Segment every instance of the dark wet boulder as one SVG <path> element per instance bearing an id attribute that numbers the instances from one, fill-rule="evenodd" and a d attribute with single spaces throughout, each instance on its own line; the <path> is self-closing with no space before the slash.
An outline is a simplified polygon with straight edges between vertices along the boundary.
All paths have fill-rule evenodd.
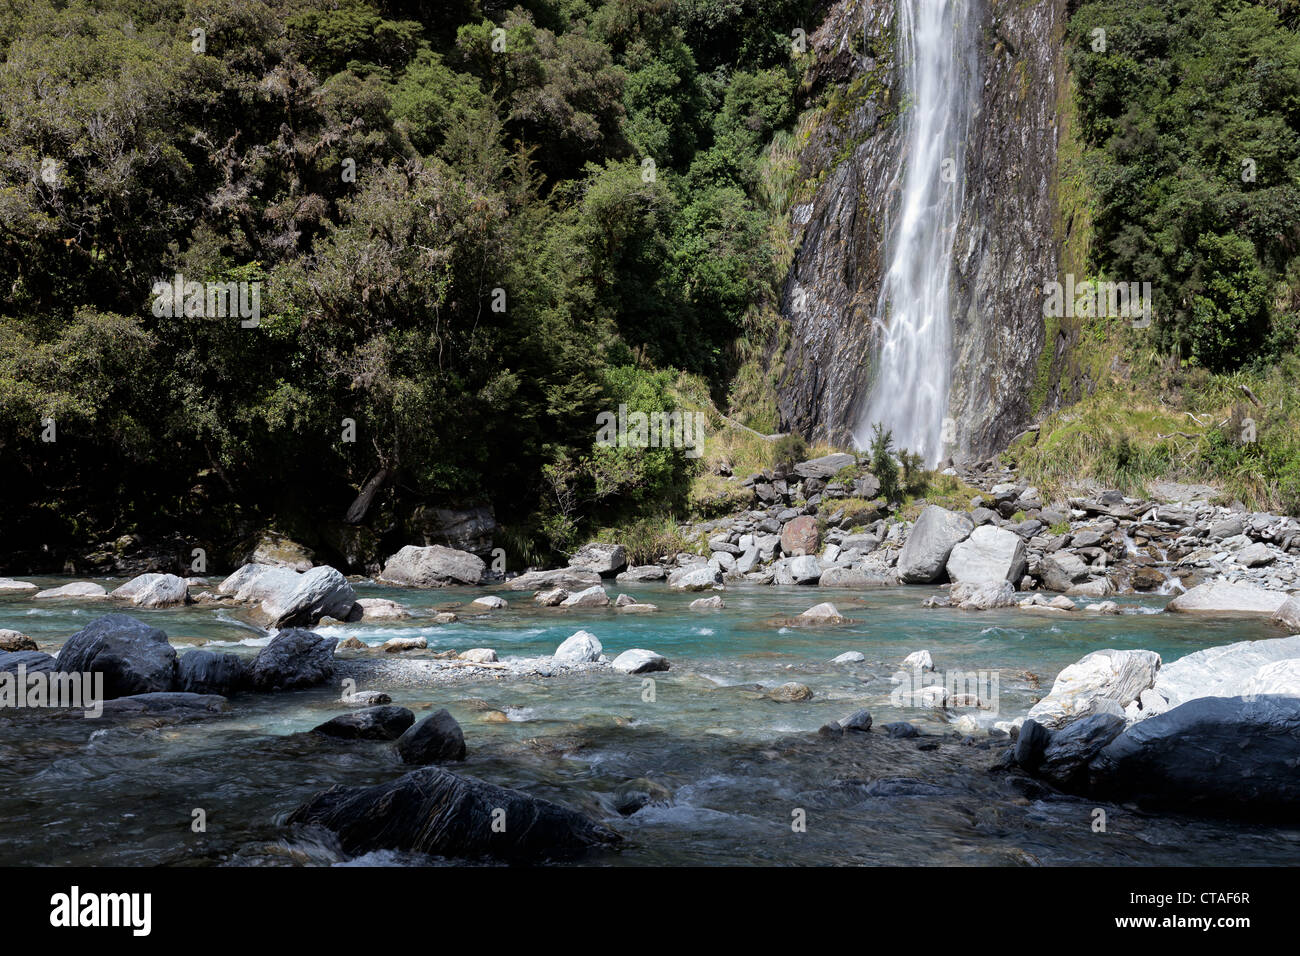
<path id="1" fill-rule="evenodd" d="M 1043 751 L 1037 773 L 1063 789 L 1071 790 L 1086 783 L 1089 762 L 1125 729 L 1125 718 L 1114 713 L 1098 713 L 1074 722 L 1052 734 Z"/>
<path id="2" fill-rule="evenodd" d="M 142 716 L 162 719 L 171 722 L 212 717 L 229 711 L 228 702 L 223 696 L 182 692 L 155 692 L 121 697 L 106 701 L 103 706 L 103 717 L 131 717 Z"/>
<path id="3" fill-rule="evenodd" d="M 177 657 L 164 632 L 127 615 L 111 614 L 98 618 L 69 638 L 60 651 L 54 668 L 61 673 L 103 673 L 105 699 L 172 690 L 176 681 Z"/>
<path id="4" fill-rule="evenodd" d="M 418 765 L 423 765 L 465 760 L 466 748 L 461 727 L 445 708 L 426 717 L 404 732 L 393 747 L 403 763 Z"/>
<path id="5" fill-rule="evenodd" d="M 1024 721 L 1019 731 L 1014 752 L 1016 763 L 1029 773 L 1036 772 L 1042 762 L 1045 751 L 1051 740 L 1051 731 L 1031 718 Z"/>
<path id="6" fill-rule="evenodd" d="M 1092 792 L 1109 798 L 1133 801 L 1154 808 L 1263 817 L 1300 818 L 1300 698 L 1264 694 L 1253 699 L 1242 697 L 1207 697 L 1193 700 L 1130 727 L 1100 752 L 1091 764 Z"/>
<path id="7" fill-rule="evenodd" d="M 47 672 L 54 670 L 56 659 L 51 655 L 38 651 L 25 651 L 0 652 L 0 672 L 17 673 L 18 667 L 22 665 L 26 673 Z"/>
<path id="8" fill-rule="evenodd" d="M 176 686 L 178 690 L 199 694 L 214 694 L 227 696 L 249 686 L 249 666 L 239 655 L 192 648 L 179 658 Z"/>
<path id="9" fill-rule="evenodd" d="M 326 638 L 305 629 L 290 629 L 282 631 L 258 654 L 250 670 L 250 682 L 254 688 L 265 691 L 286 690 L 319 685 L 329 679 L 335 670 L 334 650 L 337 638 Z"/>
<path id="10" fill-rule="evenodd" d="M 369 787 L 334 787 L 317 795 L 290 814 L 289 824 L 318 825 L 336 834 L 345 853 L 358 854 L 381 849 L 402 850 L 455 858 L 486 858 L 519 863 L 577 856 L 590 849 L 615 846 L 622 840 L 613 830 L 563 806 L 434 767 L 415 770 L 397 779 Z"/>
<path id="11" fill-rule="evenodd" d="M 392 705 L 379 705 L 365 708 L 337 716 L 313 728 L 314 732 L 343 739 L 396 740 L 416 721 L 414 715 L 408 708 Z"/>
<path id="12" fill-rule="evenodd" d="M 920 732 L 915 726 L 908 722 L 898 721 L 883 725 L 883 728 L 889 737 L 901 739 L 914 738 L 919 736 Z"/>

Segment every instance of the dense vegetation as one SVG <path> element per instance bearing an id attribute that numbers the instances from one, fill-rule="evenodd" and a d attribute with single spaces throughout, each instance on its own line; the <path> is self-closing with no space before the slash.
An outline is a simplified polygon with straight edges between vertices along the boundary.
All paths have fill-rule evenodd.
<path id="1" fill-rule="evenodd" d="M 725 406 L 747 321 L 773 294 L 772 206 L 759 195 L 764 146 L 793 120 L 798 73 L 788 32 L 814 19 L 807 0 L 290 0 L 36 0 L 0 10 L 0 453 L 6 465 L 0 516 L 8 550 L 59 549 L 138 530 L 229 540 L 269 523 L 343 552 L 365 535 L 400 542 L 412 507 L 493 502 L 520 552 L 571 547 L 583 525 L 649 506 L 666 512 L 683 500 L 694 464 L 680 449 L 595 446 L 597 412 L 629 402 L 644 411 L 675 409 L 685 394 Z M 166 311 L 156 305 L 155 281 L 258 283 L 260 322 Z"/>
<path id="2" fill-rule="evenodd" d="M 1300 408 L 1295 397 L 1297 331 L 1300 327 L 1300 4 L 1293 0 L 1083 0 L 1071 14 L 1069 37 L 1086 199 L 1089 279 L 1153 283 L 1152 327 L 1134 330 L 1111 318 L 1090 321 L 1079 350 L 1091 354 L 1095 393 L 1047 418 L 1040 437 L 1010 452 L 1045 489 L 1061 490 L 1082 477 L 1142 495 L 1148 480 L 1158 478 L 1213 482 L 1228 500 L 1300 514 Z"/>

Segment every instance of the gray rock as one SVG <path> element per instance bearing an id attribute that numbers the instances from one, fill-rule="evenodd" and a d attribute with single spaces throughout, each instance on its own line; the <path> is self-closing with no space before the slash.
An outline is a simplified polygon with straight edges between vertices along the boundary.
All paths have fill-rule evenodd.
<path id="1" fill-rule="evenodd" d="M 572 593 L 562 601 L 560 606 L 567 607 L 604 607 L 610 604 L 608 595 L 601 586 L 596 585 L 578 592 Z"/>
<path id="2" fill-rule="evenodd" d="M 949 600 L 952 606 L 968 610 L 986 610 L 1014 606 L 1016 602 L 1014 590 L 1009 581 L 985 581 L 983 582 L 962 582 L 953 585 L 949 593 Z"/>
<path id="3" fill-rule="evenodd" d="M 967 538 L 975 527 L 968 515 L 952 512 L 933 504 L 925 508 L 912 529 L 899 555 L 897 569 L 901 580 L 906 583 L 931 583 L 939 580 L 954 546 Z"/>
<path id="4" fill-rule="evenodd" d="M 394 745 L 394 749 L 401 761 L 406 764 L 425 765 L 465 760 L 466 748 L 461 727 L 446 709 L 441 709 L 416 723 L 403 733 Z"/>
<path id="5" fill-rule="evenodd" d="M 858 589 L 892 587 L 898 584 L 898 578 L 891 573 L 882 571 L 868 571 L 839 566 L 826 568 L 817 582 L 819 587 Z"/>
<path id="6" fill-rule="evenodd" d="M 847 466 L 855 464 L 855 459 L 853 455 L 842 453 L 835 453 L 826 456 L 797 463 L 794 467 L 795 474 L 802 478 L 812 478 L 827 479 L 832 477 Z"/>
<path id="7" fill-rule="evenodd" d="M 185 604 L 188 600 L 188 586 L 185 580 L 174 574 L 147 573 L 137 576 L 111 592 L 110 596 L 117 599 L 128 600 L 134 605 L 144 607 L 164 607 Z"/>
<path id="8" fill-rule="evenodd" d="M 415 716 L 408 708 L 392 705 L 381 705 L 366 708 L 337 716 L 313 728 L 313 732 L 343 739 L 396 740 L 415 723 Z"/>
<path id="9" fill-rule="evenodd" d="M 614 659 L 612 666 L 623 673 L 634 674 L 669 670 L 671 665 L 667 659 L 655 652 L 643 649 L 631 649 L 621 653 Z"/>
<path id="10" fill-rule="evenodd" d="M 9 673 L 17 673 L 20 664 L 26 673 L 45 672 L 50 672 L 54 670 L 56 665 L 56 658 L 49 654 L 33 650 L 23 651 L 0 651 L 0 672 Z"/>
<path id="11" fill-rule="evenodd" d="M 1120 712 L 1153 685 L 1162 661 L 1159 655 L 1149 650 L 1115 650 L 1107 649 L 1090 653 L 1059 673 L 1049 694 L 1031 708 L 1028 717 L 1051 729 L 1058 729 L 1076 720 L 1102 712 Z"/>
<path id="12" fill-rule="evenodd" d="M 1300 635 L 1282 638 L 1240 642 L 1212 647 L 1186 655 L 1161 667 L 1149 694 L 1140 696 L 1141 710 L 1133 716 L 1137 719 L 1146 719 L 1196 698 L 1209 697 L 1234 697 L 1246 694 L 1249 684 L 1263 668 L 1270 664 L 1300 657 Z"/>
<path id="13" fill-rule="evenodd" d="M 850 651 L 839 655 L 831 660 L 830 663 L 836 664 L 863 663 L 866 659 L 862 652 Z"/>
<path id="14" fill-rule="evenodd" d="M 528 572 L 509 581 L 506 586 L 511 590 L 521 591 L 526 590 L 546 590 L 559 588 L 570 591 L 582 589 L 600 585 L 601 581 L 600 575 L 595 572 L 578 568 L 563 568 L 554 570 Z"/>
<path id="15" fill-rule="evenodd" d="M 1032 773 L 1037 771 L 1042 762 L 1047 747 L 1051 740 L 1052 732 L 1032 718 L 1027 718 L 1021 726 L 1014 751 L 1015 762 L 1027 771 Z"/>
<path id="16" fill-rule="evenodd" d="M 55 669 L 64 673 L 83 672 L 102 673 L 104 677 L 104 697 L 108 699 L 146 693 L 170 691 L 174 688 L 177 670 L 177 657 L 164 632 L 127 615 L 111 614 L 96 619 L 69 638 L 60 651 Z"/>
<path id="17" fill-rule="evenodd" d="M 191 649 L 179 657 L 176 686 L 179 691 L 199 694 L 218 695 L 226 697 L 246 687 L 249 681 L 248 666 L 242 658 L 234 654 L 217 652 L 201 649 Z"/>
<path id="18" fill-rule="evenodd" d="M 1133 800 L 1146 807 L 1187 811 L 1238 814 L 1252 820 L 1280 817 L 1293 821 L 1300 818 L 1300 774 L 1296 773 L 1297 755 L 1300 751 L 1300 698 L 1264 695 L 1251 701 L 1238 697 L 1196 699 L 1130 727 L 1099 754 L 1091 763 L 1092 791 L 1111 799 Z"/>
<path id="19" fill-rule="evenodd" d="M 106 718 L 126 718 L 144 716 L 156 719 L 160 718 L 174 722 L 195 719 L 204 719 L 229 712 L 227 699 L 219 695 L 182 692 L 151 692 L 126 696 L 104 701 L 102 716 Z"/>
<path id="20" fill-rule="evenodd" d="M 840 719 L 837 723 L 844 731 L 859 732 L 868 732 L 872 726 L 872 716 L 866 709 L 861 709 L 848 716 Z"/>
<path id="21" fill-rule="evenodd" d="M 1126 723 L 1123 717 L 1113 713 L 1098 713 L 1074 722 L 1053 734 L 1043 751 L 1038 773 L 1064 790 L 1074 789 L 1086 776 L 1089 763 L 1124 730 Z"/>
<path id="22" fill-rule="evenodd" d="M 103 587 L 92 582 L 73 582 L 65 585 L 40 591 L 34 595 L 32 599 L 90 599 L 107 598 L 107 593 Z"/>
<path id="23" fill-rule="evenodd" d="M 359 854 L 382 849 L 411 851 L 437 857 L 486 858 L 512 862 L 536 862 L 548 859 L 572 857 L 592 849 L 614 847 L 622 839 L 608 828 L 564 807 L 531 796 L 520 791 L 504 789 L 434 767 L 426 767 L 394 780 L 368 787 L 334 787 L 319 794 L 295 810 L 288 818 L 288 824 L 317 825 L 335 833 L 345 853 Z"/>
<path id="24" fill-rule="evenodd" d="M 389 558 L 379 577 L 380 581 L 401 586 L 432 588 L 453 585 L 475 585 L 481 582 L 487 565 L 475 554 L 438 545 L 423 547 L 408 545 Z"/>
<path id="25" fill-rule="evenodd" d="M 982 525 L 971 532 L 970 536 L 953 547 L 946 565 L 948 576 L 955 583 L 967 582 L 974 583 L 997 581 L 1018 582 L 1024 574 L 1027 565 L 1025 544 L 1022 538 L 1014 532 L 988 525 Z"/>
<path id="26" fill-rule="evenodd" d="M 602 652 L 601 642 L 595 636 L 584 630 L 579 630 L 564 641 L 558 646 L 553 656 L 556 663 L 575 663 L 594 662 L 599 660 Z"/>
<path id="27" fill-rule="evenodd" d="M 658 565 L 644 565 L 631 567 L 615 576 L 618 583 L 634 583 L 665 580 L 667 573 L 664 568 Z"/>
<path id="28" fill-rule="evenodd" d="M 668 585 L 677 590 L 697 591 L 711 589 L 721 584 L 722 575 L 719 569 L 705 565 L 679 569 L 668 576 Z"/>
<path id="29" fill-rule="evenodd" d="M 1286 603 L 1287 595 L 1281 592 L 1271 591 L 1249 584 L 1211 581 L 1196 586 L 1172 599 L 1166 607 L 1166 611 L 1185 613 L 1224 613 L 1273 615 Z"/>
<path id="30" fill-rule="evenodd" d="M 569 560 L 569 566 L 593 571 L 603 577 L 612 577 L 627 567 L 626 551 L 623 545 L 597 542 L 590 542 L 578 550 Z"/>
<path id="31" fill-rule="evenodd" d="M 689 609 L 694 610 L 708 610 L 721 609 L 725 607 L 724 599 L 718 595 L 712 595 L 708 597 L 696 599 L 690 603 Z"/>
<path id="32" fill-rule="evenodd" d="M 288 629 L 280 632 L 256 657 L 250 670 L 250 682 L 254 688 L 264 691 L 288 690 L 319 685 L 329 679 L 335 672 L 334 649 L 338 639 L 332 637 L 326 638 L 304 629 Z"/>
<path id="33" fill-rule="evenodd" d="M 1243 548 L 1235 554 L 1236 562 L 1246 567 L 1256 567 L 1271 564 L 1276 560 L 1277 555 L 1271 548 L 1262 543 L 1255 543 Z"/>
<path id="34" fill-rule="evenodd" d="M 324 616 L 346 621 L 356 601 L 356 593 L 340 572 L 330 566 L 320 566 L 311 569 L 290 582 L 292 586 L 276 587 L 263 599 L 260 608 L 272 627 L 313 626 Z"/>

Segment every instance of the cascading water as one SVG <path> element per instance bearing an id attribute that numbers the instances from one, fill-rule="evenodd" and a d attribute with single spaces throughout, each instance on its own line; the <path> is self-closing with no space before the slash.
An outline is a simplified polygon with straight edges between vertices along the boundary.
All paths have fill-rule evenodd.
<path id="1" fill-rule="evenodd" d="M 973 17 L 967 15 L 968 0 L 898 0 L 896 17 L 900 59 L 903 64 L 906 104 L 903 154 L 894 186 L 902 189 L 897 214 L 888 242 L 888 269 L 883 277 L 877 310 L 872 388 L 853 435 L 860 448 L 868 445 L 874 424 L 881 423 L 893 433 L 895 447 L 919 453 L 930 467 L 938 463 L 955 437 L 944 428 L 951 374 L 950 271 L 954 234 L 962 210 L 964 153 L 975 88 Z"/>

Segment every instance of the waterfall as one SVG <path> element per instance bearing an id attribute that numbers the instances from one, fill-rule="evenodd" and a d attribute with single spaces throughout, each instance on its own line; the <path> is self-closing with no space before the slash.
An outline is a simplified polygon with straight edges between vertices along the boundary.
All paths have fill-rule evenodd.
<path id="1" fill-rule="evenodd" d="M 955 229 L 962 210 L 965 146 L 975 89 L 973 17 L 967 15 L 968 0 L 898 0 L 896 18 L 900 60 L 903 65 L 905 121 L 901 161 L 893 184 L 901 196 L 886 248 L 887 264 L 877 304 L 872 386 L 853 436 L 858 447 L 867 447 L 874 423 L 880 422 L 892 431 L 896 448 L 918 452 L 932 468 L 942 459 L 955 437 L 944 427 L 951 375 L 950 267 Z"/>

